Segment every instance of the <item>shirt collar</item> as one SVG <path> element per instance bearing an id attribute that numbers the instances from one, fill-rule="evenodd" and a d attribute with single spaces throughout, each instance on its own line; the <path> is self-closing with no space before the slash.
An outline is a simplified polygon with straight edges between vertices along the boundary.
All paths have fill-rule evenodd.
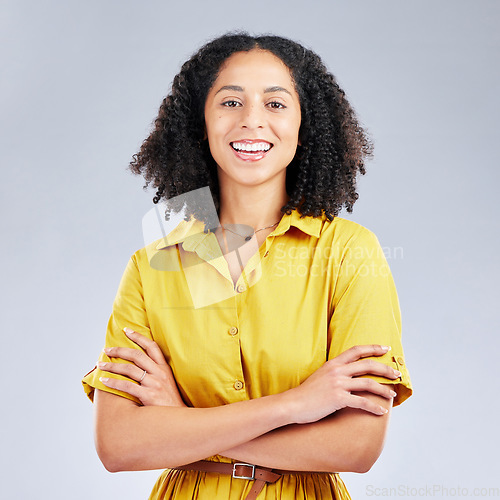
<path id="1" fill-rule="evenodd" d="M 159 241 L 156 247 L 157 250 L 171 246 L 182 242 L 184 248 L 191 250 L 195 248 L 200 242 L 208 236 L 208 234 L 204 232 L 204 223 L 192 217 L 189 221 L 183 220 L 169 233 Z"/>
<path id="2" fill-rule="evenodd" d="M 204 230 L 204 223 L 192 217 L 189 221 L 183 220 L 167 235 L 159 241 L 156 247 L 157 250 L 165 248 L 182 242 L 185 250 L 193 251 L 208 235 Z M 295 209 L 289 214 L 284 214 L 278 225 L 270 234 L 270 236 L 277 236 L 286 233 L 292 225 L 305 233 L 314 237 L 319 238 L 325 216 L 315 217 L 307 216 L 301 218 L 300 213 Z"/>
<path id="3" fill-rule="evenodd" d="M 308 216 L 301 218 L 301 214 L 295 209 L 289 214 L 284 214 L 280 222 L 275 230 L 270 234 L 275 236 L 283 234 L 289 230 L 292 225 L 307 234 L 314 237 L 319 238 L 323 224 L 323 221 L 325 216 L 315 217 Z"/>

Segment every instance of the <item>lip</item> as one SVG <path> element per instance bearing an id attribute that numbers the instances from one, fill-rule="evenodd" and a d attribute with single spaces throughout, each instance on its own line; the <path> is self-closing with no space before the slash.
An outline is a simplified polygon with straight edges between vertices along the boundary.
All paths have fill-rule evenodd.
<path id="1" fill-rule="evenodd" d="M 270 142 L 266 140 L 262 139 L 238 139 L 231 141 L 231 143 L 229 144 L 235 143 L 235 142 L 248 144 L 259 143 L 266 143 L 272 145 L 270 146 L 274 145 Z"/>
<path id="2" fill-rule="evenodd" d="M 229 142 L 231 149 L 237 158 L 246 162 L 255 162 L 261 160 L 267 156 L 274 146 L 273 143 L 263 139 L 240 139 Z M 262 151 L 250 153 L 236 151 L 232 146 L 233 143 L 253 144 L 258 143 L 265 143 L 270 145 L 270 149 L 266 151 Z"/>

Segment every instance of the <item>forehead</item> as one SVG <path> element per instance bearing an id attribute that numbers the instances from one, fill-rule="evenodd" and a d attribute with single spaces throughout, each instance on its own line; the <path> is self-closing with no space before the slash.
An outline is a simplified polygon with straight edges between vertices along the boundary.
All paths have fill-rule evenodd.
<path id="1" fill-rule="evenodd" d="M 294 89 L 294 85 L 290 69 L 284 64 L 282 60 L 270 52 L 262 49 L 254 49 L 247 52 L 238 52 L 231 55 L 223 64 L 220 70 L 217 78 L 214 84 L 214 88 L 219 85 L 230 83 L 235 84 L 242 83 L 269 86 L 269 85 L 286 84 L 290 90 Z"/>

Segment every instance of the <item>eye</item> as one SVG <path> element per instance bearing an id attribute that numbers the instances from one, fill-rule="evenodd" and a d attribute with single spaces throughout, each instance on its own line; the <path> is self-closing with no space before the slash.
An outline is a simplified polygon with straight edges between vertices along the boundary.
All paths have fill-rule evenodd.
<path id="1" fill-rule="evenodd" d="M 287 107 L 280 102 L 278 101 L 273 101 L 267 104 L 273 109 L 284 109 Z"/>
<path id="2" fill-rule="evenodd" d="M 233 100 L 227 100 L 229 101 L 224 101 L 222 104 L 223 106 L 232 108 L 235 107 L 236 107 L 241 104 L 237 101 Z"/>

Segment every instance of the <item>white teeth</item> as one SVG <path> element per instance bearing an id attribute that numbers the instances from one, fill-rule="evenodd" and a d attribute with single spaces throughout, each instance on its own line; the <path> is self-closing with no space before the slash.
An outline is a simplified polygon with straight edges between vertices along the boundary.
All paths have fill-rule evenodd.
<path id="1" fill-rule="evenodd" d="M 253 144 L 233 142 L 232 146 L 235 150 L 252 152 L 259 151 L 268 151 L 271 147 L 272 146 L 268 143 L 253 143 Z"/>

